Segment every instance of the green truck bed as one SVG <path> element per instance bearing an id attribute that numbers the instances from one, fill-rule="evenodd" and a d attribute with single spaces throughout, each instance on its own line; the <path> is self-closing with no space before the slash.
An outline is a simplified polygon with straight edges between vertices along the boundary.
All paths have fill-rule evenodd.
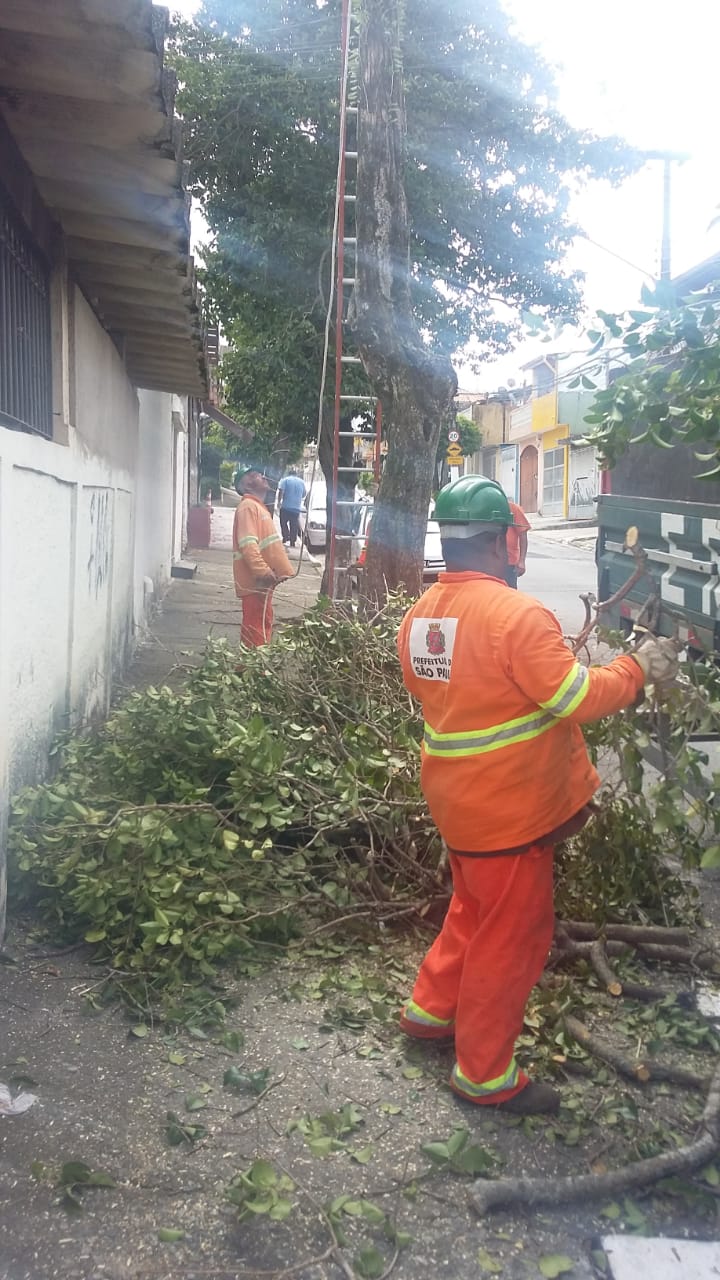
<path id="1" fill-rule="evenodd" d="M 720 651 L 720 505 L 620 495 L 601 495 L 598 499 L 598 593 L 600 600 L 607 600 L 627 581 L 635 567 L 632 555 L 622 550 L 627 527 L 638 527 L 641 544 L 648 554 L 648 568 L 664 608 L 660 629 L 664 634 L 671 634 L 676 621 L 681 639 L 694 649 Z M 653 590 L 646 577 L 638 583 L 626 598 L 604 616 L 606 625 L 628 628 Z"/>

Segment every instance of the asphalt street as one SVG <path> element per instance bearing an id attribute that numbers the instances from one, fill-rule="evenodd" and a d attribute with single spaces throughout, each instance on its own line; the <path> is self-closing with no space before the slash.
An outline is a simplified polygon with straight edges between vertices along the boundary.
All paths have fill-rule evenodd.
<path id="1" fill-rule="evenodd" d="M 574 634 L 580 630 L 585 618 L 584 606 L 579 598 L 581 592 L 597 591 L 595 562 L 593 552 L 555 541 L 543 539 L 541 535 L 531 533 L 529 539 L 526 573 L 520 580 L 520 589 L 536 597 L 557 614 L 564 634 Z"/>

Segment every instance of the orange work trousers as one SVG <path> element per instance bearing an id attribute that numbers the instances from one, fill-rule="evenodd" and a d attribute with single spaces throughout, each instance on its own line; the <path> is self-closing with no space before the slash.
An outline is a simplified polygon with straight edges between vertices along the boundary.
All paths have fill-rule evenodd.
<path id="1" fill-rule="evenodd" d="M 272 591 L 251 591 L 241 596 L 242 620 L 240 639 L 240 644 L 249 647 L 257 647 L 269 643 L 271 637 L 273 621 Z"/>
<path id="2" fill-rule="evenodd" d="M 452 1083 L 478 1103 L 496 1103 L 510 1098 L 528 1083 L 528 1077 L 514 1066 L 514 1045 L 522 1028 L 527 998 L 542 972 L 553 937 L 553 846 L 533 846 L 522 855 L 472 859 L 450 855 L 454 891 L 441 932 L 422 963 L 413 992 L 413 1004 L 439 1022 L 455 1024 L 456 1063 Z"/>

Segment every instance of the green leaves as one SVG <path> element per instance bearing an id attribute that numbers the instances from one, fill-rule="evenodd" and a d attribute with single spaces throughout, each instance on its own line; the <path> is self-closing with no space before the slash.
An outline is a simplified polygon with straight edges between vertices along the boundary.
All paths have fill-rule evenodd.
<path id="1" fill-rule="evenodd" d="M 244 1072 L 235 1066 L 230 1066 L 223 1075 L 223 1082 L 224 1086 L 242 1093 L 249 1093 L 258 1096 L 266 1090 L 270 1077 L 270 1068 L 264 1068 L 254 1071 Z"/>
<path id="2" fill-rule="evenodd" d="M 73 1160 L 63 1163 L 58 1170 L 54 1170 L 38 1161 L 34 1161 L 31 1166 L 31 1174 L 38 1181 L 48 1181 L 53 1183 L 60 1193 L 58 1203 L 69 1213 L 80 1213 L 83 1207 L 82 1194 L 85 1189 L 90 1188 L 113 1189 L 116 1185 L 115 1180 L 107 1172 L 94 1170 L 86 1162 Z"/>
<path id="3" fill-rule="evenodd" d="M 446 1168 L 456 1173 L 471 1176 L 487 1176 L 498 1166 L 499 1158 L 487 1149 L 469 1142 L 470 1134 L 466 1129 L 456 1128 L 446 1142 L 433 1142 L 421 1144 L 421 1149 L 433 1163 L 441 1168 Z"/>
<path id="4" fill-rule="evenodd" d="M 417 740 L 419 728 L 406 702 L 395 651 L 395 632 L 402 605 L 394 602 L 370 630 L 351 618 L 331 621 L 320 606 L 278 638 L 278 662 L 268 669 L 264 655 L 249 655 L 240 677 L 232 647 L 213 643 L 183 690 L 150 689 L 130 697 L 92 740 L 79 738 L 64 745 L 63 761 L 51 785 L 25 791 L 16 798 L 11 834 L 11 888 L 16 904 L 33 902 L 42 883 L 41 911 L 49 927 L 99 940 L 134 1000 L 133 1038 L 146 1039 L 152 1022 L 137 1015 L 147 1005 L 147 991 L 182 991 L 182 1005 L 193 1004 L 191 988 L 211 983 L 222 964 L 255 963 L 318 921 L 350 913 L 367 892 L 367 868 L 362 857 L 346 860 L 343 851 L 349 839 L 384 849 L 405 830 L 411 832 L 418 875 L 432 874 L 441 850 L 436 832 L 419 807 Z M 205 990 L 194 1020 L 175 1014 L 198 1035 L 223 1018 L 222 1003 Z M 349 1003 L 327 1013 L 337 1024 L 358 1031 L 380 1016 L 368 1001 L 362 1009 Z M 391 869 L 396 906 L 417 893 L 411 861 L 403 878 Z M 243 1044 L 237 1032 L 228 1032 L 224 1047 L 236 1054 Z"/>
<path id="5" fill-rule="evenodd" d="M 375 1246 L 367 1246 L 356 1254 L 354 1258 L 354 1265 L 358 1275 L 365 1280 L 379 1280 L 386 1268 L 386 1264 L 382 1255 Z"/>
<path id="6" fill-rule="evenodd" d="M 238 1218 L 241 1222 L 251 1216 L 266 1216 L 273 1221 L 284 1221 L 292 1211 L 293 1201 L 287 1197 L 294 1189 L 294 1183 L 286 1174 L 277 1172 L 272 1164 L 264 1159 L 258 1159 L 245 1171 L 235 1175 L 226 1189 L 226 1199 L 238 1210 Z"/>
<path id="7" fill-rule="evenodd" d="M 504 1269 L 501 1261 L 490 1254 L 488 1250 L 483 1247 L 478 1250 L 477 1261 L 481 1271 L 489 1275 L 501 1275 Z"/>
<path id="8" fill-rule="evenodd" d="M 575 1265 L 572 1259 L 564 1255 L 545 1255 L 539 1259 L 538 1269 L 541 1275 L 548 1280 L 555 1280 L 559 1277 L 570 1274 L 573 1270 Z"/>
<path id="9" fill-rule="evenodd" d="M 298 1132 L 302 1134 L 311 1153 L 317 1157 L 322 1158 L 347 1148 L 343 1140 L 365 1124 L 364 1118 L 358 1107 L 352 1103 L 348 1103 L 335 1112 L 327 1112 L 315 1117 L 306 1116 L 290 1122 L 287 1127 L 287 1133 Z M 366 1147 L 352 1153 L 355 1161 L 362 1164 L 367 1163 L 372 1153 L 372 1148 Z"/>
<path id="10" fill-rule="evenodd" d="M 611 467 L 635 443 L 645 440 L 667 451 L 681 444 L 700 446 L 697 456 L 714 463 L 707 470 L 697 472 L 699 478 L 714 479 L 720 471 L 718 452 L 720 441 L 720 308 L 705 303 L 699 296 L 680 301 L 666 281 L 661 283 L 644 298 L 653 311 L 634 311 L 622 319 L 599 312 L 605 326 L 597 345 L 605 344 L 611 352 L 618 338 L 632 360 L 626 371 L 615 378 L 609 388 L 597 392 L 592 411 L 585 420 L 592 425 L 588 435 Z M 711 446 L 713 451 L 703 453 L 702 444 Z"/>
<path id="11" fill-rule="evenodd" d="M 197 1093 L 186 1096 L 185 1101 L 185 1108 L 190 1113 L 196 1112 L 207 1107 L 208 1104 L 207 1099 L 202 1093 Z"/>
<path id="12" fill-rule="evenodd" d="M 192 1146 L 197 1142 L 207 1137 L 208 1131 L 203 1125 L 186 1122 L 180 1119 L 175 1113 L 168 1111 L 166 1115 L 166 1121 L 165 1132 L 168 1143 L 172 1146 L 178 1146 L 185 1145 Z"/>
<path id="13" fill-rule="evenodd" d="M 713 869 L 720 866 L 720 845 L 715 844 L 706 848 L 702 855 L 700 862 L 700 866 L 704 869 Z"/>

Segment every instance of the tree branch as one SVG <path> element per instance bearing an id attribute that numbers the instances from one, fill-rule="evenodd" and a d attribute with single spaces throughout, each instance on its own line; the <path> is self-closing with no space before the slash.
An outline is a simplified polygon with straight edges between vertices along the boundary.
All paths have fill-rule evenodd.
<path id="1" fill-rule="evenodd" d="M 570 1202 L 614 1195 L 651 1184 L 671 1175 L 685 1174 L 711 1161 L 716 1154 L 720 1143 L 720 1065 L 711 1080 L 701 1123 L 701 1136 L 686 1147 L 633 1163 L 625 1168 L 601 1175 L 585 1175 L 568 1178 L 530 1178 L 504 1179 L 493 1182 L 476 1181 L 470 1196 L 471 1206 L 480 1217 L 496 1207 L 520 1205 L 527 1207 L 536 1205 L 559 1206 Z"/>

